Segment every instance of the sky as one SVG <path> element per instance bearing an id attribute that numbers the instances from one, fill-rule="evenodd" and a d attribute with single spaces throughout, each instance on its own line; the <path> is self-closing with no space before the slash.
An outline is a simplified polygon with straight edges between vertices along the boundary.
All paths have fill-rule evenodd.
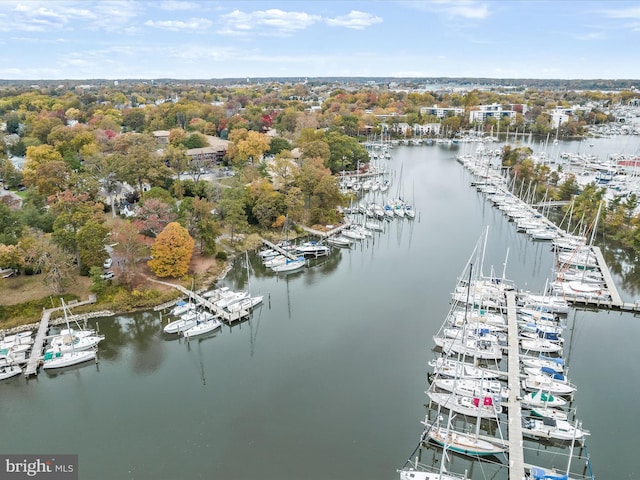
<path id="1" fill-rule="evenodd" d="M 300 1 L 126 0 L 70 1 L 48 0 L 0 0 L 0 79 L 189 79 L 346 76 L 351 77 L 452 77 L 602 79 L 640 79 L 640 1 L 524 0 L 441 0 L 349 1 L 314 0 Z"/>

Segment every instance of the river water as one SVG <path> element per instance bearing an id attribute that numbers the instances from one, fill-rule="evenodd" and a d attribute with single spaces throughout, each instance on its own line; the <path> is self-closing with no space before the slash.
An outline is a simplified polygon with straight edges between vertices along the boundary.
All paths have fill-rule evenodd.
<path id="1" fill-rule="evenodd" d="M 106 339 L 101 345 L 99 365 L 89 364 L 52 374 L 45 372 L 28 381 L 21 377 L 0 383 L 0 453 L 79 454 L 80 479 L 311 479 L 392 479 L 416 446 L 425 414 L 427 361 L 433 358 L 433 338 L 449 308 L 450 293 L 485 225 L 490 227 L 483 272 L 506 273 L 521 289 L 542 290 L 551 272 L 553 256 L 548 244 L 530 242 L 469 185 L 471 178 L 455 158 L 466 146 L 434 146 L 394 148 L 391 166 L 397 174 L 390 190 L 412 200 L 419 214 L 414 221 L 388 223 L 386 231 L 349 250 L 335 250 L 330 257 L 303 272 L 277 277 L 267 273 L 253 256 L 249 286 L 253 294 L 265 294 L 265 302 L 249 321 L 220 330 L 215 336 L 190 342 L 164 337 L 159 313 L 149 312 L 98 320 Z M 575 403 L 585 427 L 592 432 L 587 444 L 596 479 L 640 479 L 639 465 L 633 460 L 638 424 L 634 411 L 640 392 L 639 320 L 630 314 L 575 311 L 567 319 L 572 328 L 568 375 L 579 388 Z M 224 282 L 234 288 L 245 287 L 249 272 L 241 261 Z M 592 148 L 611 149 L 606 140 Z M 491 478 L 507 478 L 504 469 Z M 474 470 L 474 478 L 483 478 L 481 469 Z"/>

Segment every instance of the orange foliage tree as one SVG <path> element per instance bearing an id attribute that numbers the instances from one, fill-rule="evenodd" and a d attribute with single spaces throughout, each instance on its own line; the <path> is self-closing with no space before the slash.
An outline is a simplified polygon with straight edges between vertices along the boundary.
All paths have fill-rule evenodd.
<path id="1" fill-rule="evenodd" d="M 179 277 L 183 275 L 187 272 L 193 252 L 195 242 L 186 229 L 176 222 L 170 222 L 157 237 L 155 242 L 151 248 L 152 259 L 146 263 L 158 277 Z"/>

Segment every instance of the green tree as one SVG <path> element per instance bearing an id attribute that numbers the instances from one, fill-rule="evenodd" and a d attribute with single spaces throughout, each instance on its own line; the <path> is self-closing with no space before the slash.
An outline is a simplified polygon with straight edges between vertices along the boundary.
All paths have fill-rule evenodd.
<path id="1" fill-rule="evenodd" d="M 369 157 L 365 148 L 354 138 L 336 131 L 332 131 L 327 134 L 327 139 L 330 151 L 329 164 L 325 164 L 334 174 L 344 169 L 349 170 L 355 170 L 359 164 L 361 166 L 369 162 Z"/>
<path id="2" fill-rule="evenodd" d="M 102 224 L 94 221 L 89 221 L 79 228 L 76 236 L 81 264 L 81 274 L 88 274 L 91 267 L 100 267 L 109 256 L 105 249 L 105 240 L 109 229 Z"/>
<path id="3" fill-rule="evenodd" d="M 23 225 L 20 213 L 11 209 L 8 205 L 0 201 L 0 244 L 9 245 L 16 245 L 21 237 Z M 0 262 L 0 267 L 4 266 Z"/>
<path id="4" fill-rule="evenodd" d="M 284 150 L 291 151 L 292 147 L 289 141 L 281 137 L 271 137 L 270 147 L 267 153 L 270 155 L 276 155 Z"/>
<path id="5" fill-rule="evenodd" d="M 127 129 L 136 132 L 143 132 L 145 125 L 145 115 L 144 110 L 140 109 L 130 109 L 132 110 L 125 111 L 122 118 L 122 125 Z"/>
<path id="6" fill-rule="evenodd" d="M 222 217 L 231 229 L 231 239 L 233 240 L 237 231 L 242 231 L 248 227 L 248 219 L 246 211 L 246 193 L 242 185 L 236 185 L 223 191 L 222 197 L 218 205 L 219 211 Z"/>
<path id="7" fill-rule="evenodd" d="M 49 202 L 52 213 L 56 216 L 53 226 L 52 238 L 55 243 L 75 256 L 78 267 L 82 272 L 82 260 L 80 254 L 80 240 L 78 237 L 78 233 L 83 226 L 89 222 L 102 223 L 103 220 L 102 215 L 104 208 L 102 204 L 98 202 L 94 202 L 89 199 L 88 195 L 75 193 L 67 190 L 49 198 Z"/>

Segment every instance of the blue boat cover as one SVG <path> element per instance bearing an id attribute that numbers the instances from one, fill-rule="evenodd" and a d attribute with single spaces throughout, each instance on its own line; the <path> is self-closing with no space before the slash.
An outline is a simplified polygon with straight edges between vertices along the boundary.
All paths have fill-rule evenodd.
<path id="1" fill-rule="evenodd" d="M 547 472 L 543 469 L 538 467 L 530 467 L 530 473 L 531 477 L 535 480 L 568 480 L 568 474 L 562 474 L 554 472 Z"/>
<path id="2" fill-rule="evenodd" d="M 550 357 L 540 354 L 539 357 L 542 360 L 552 361 L 559 365 L 564 365 L 564 360 L 563 358 L 555 357 Z"/>
<path id="3" fill-rule="evenodd" d="M 559 380 L 564 381 L 565 379 L 563 375 L 552 368 L 548 367 L 541 367 L 541 372 L 554 378 L 555 379 Z"/>

